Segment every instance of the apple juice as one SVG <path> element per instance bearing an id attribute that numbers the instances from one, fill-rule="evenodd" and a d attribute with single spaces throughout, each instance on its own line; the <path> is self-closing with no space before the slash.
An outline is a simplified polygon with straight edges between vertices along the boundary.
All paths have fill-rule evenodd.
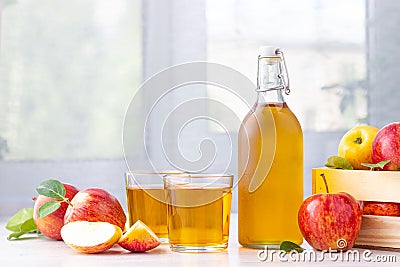
<path id="1" fill-rule="evenodd" d="M 140 220 L 148 226 L 162 241 L 166 241 L 168 239 L 167 220 L 167 206 L 165 200 L 165 192 L 163 188 L 158 188 L 161 186 L 157 185 L 152 186 L 148 184 L 145 189 L 138 187 L 130 187 L 126 189 L 127 199 L 128 212 L 129 216 L 129 223 L 131 227 L 137 220 Z"/>
<path id="2" fill-rule="evenodd" d="M 217 246 L 222 245 L 226 248 L 228 241 L 230 213 L 232 194 L 230 188 L 211 188 L 185 189 L 177 189 L 175 188 L 167 189 L 167 200 L 172 201 L 168 205 L 168 219 L 169 239 L 170 245 L 181 246 Z M 194 200 L 206 200 L 212 198 L 212 202 L 204 201 L 207 203 L 200 205 L 192 205 Z M 173 204 L 175 199 L 179 199 L 179 203 L 187 203 L 188 205 L 177 206 Z M 220 216 L 215 216 L 215 214 L 220 214 Z"/>
<path id="3" fill-rule="evenodd" d="M 282 241 L 291 241 L 300 245 L 303 240 L 302 235 L 299 229 L 297 217 L 299 208 L 303 200 L 303 136 L 301 127 L 297 119 L 284 100 L 281 90 L 286 88 L 282 80 L 282 58 L 275 53 L 271 55 L 259 55 L 258 99 L 250 113 L 245 117 L 239 130 L 238 141 L 238 232 L 239 243 L 244 246 L 253 248 L 278 247 Z"/>

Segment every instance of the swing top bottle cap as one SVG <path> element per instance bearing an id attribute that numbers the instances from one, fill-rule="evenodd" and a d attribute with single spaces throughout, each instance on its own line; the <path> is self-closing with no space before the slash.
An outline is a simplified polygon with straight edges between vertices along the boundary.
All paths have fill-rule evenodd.
<path id="1" fill-rule="evenodd" d="M 259 56 L 262 57 L 275 57 L 277 56 L 276 53 L 275 53 L 278 48 L 273 46 L 263 46 L 259 47 Z"/>

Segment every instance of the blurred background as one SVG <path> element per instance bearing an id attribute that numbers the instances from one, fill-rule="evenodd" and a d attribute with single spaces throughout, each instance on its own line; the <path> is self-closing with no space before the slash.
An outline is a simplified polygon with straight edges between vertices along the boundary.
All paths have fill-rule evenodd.
<path id="1" fill-rule="evenodd" d="M 42 180 L 53 178 L 74 184 L 81 189 L 88 187 L 101 187 L 113 192 L 125 204 L 124 173 L 127 169 L 124 158 L 122 139 L 124 116 L 131 99 L 144 81 L 165 68 L 181 63 L 195 61 L 207 61 L 227 65 L 256 82 L 257 50 L 260 45 L 272 44 L 284 50 L 290 76 L 292 93 L 285 98 L 303 126 L 305 146 L 305 197 L 311 193 L 311 168 L 322 166 L 328 156 L 336 154 L 339 141 L 344 132 L 356 125 L 364 123 L 380 127 L 392 121 L 399 121 L 400 77 L 398 63 L 400 59 L 398 27 L 400 23 L 400 2 L 395 0 L 280 0 L 219 0 L 168 1 L 146 0 L 0 0 L 0 216 L 9 216 L 21 208 L 33 206 L 32 198 L 36 195 L 35 188 Z M 226 128 L 232 138 L 232 156 L 228 171 L 237 174 L 235 137 L 239 126 L 233 123 Z M 210 138 L 219 140 L 221 132 L 211 125 L 207 129 Z M 198 146 L 197 132 L 193 130 L 193 146 Z M 251 89 L 246 97 L 255 99 L 256 93 Z M 224 102 L 234 101 L 227 95 Z M 204 93 L 211 95 L 216 91 L 210 90 Z"/>

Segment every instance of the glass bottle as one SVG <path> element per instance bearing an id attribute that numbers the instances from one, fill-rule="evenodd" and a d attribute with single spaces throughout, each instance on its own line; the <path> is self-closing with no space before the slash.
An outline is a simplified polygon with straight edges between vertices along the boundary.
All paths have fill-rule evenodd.
<path id="1" fill-rule="evenodd" d="M 283 97 L 283 91 L 289 95 L 289 81 L 283 54 L 281 50 L 270 47 L 261 47 L 258 59 L 258 66 L 257 89 L 258 95 L 256 103 L 244 119 L 239 130 L 238 143 L 238 172 L 239 176 L 238 191 L 238 221 L 239 243 L 244 246 L 254 248 L 279 247 L 282 241 L 291 241 L 298 244 L 302 243 L 303 239 L 298 226 L 297 214 L 303 199 L 303 136 L 301 127 L 296 117 L 289 108 Z"/>

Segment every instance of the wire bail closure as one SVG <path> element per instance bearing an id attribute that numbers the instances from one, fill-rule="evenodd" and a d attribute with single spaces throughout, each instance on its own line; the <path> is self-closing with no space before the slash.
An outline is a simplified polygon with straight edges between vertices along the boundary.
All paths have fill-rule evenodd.
<path id="1" fill-rule="evenodd" d="M 282 80 L 283 86 L 282 90 L 283 88 L 284 90 L 286 95 L 289 95 L 291 91 L 290 88 L 289 75 L 287 69 L 286 63 L 283 51 L 281 51 L 278 47 L 275 51 L 275 53 L 276 55 L 281 57 L 283 62 L 283 65 L 285 76 L 281 74 L 278 74 L 278 78 Z"/>
<path id="2" fill-rule="evenodd" d="M 283 65 L 282 63 L 283 67 L 282 73 L 278 74 L 277 76 L 280 81 L 281 81 L 282 85 L 278 87 L 266 89 L 260 89 L 260 86 L 258 78 L 257 81 L 257 87 L 256 91 L 259 92 L 277 90 L 284 90 L 285 94 L 289 95 L 291 91 L 290 88 L 289 77 L 283 52 L 278 48 L 275 51 L 275 55 L 280 58 L 282 59 Z M 259 77 L 259 67 L 257 70 L 257 77 Z M 260 55 L 258 58 L 258 63 L 262 57 Z M 285 75 L 281 74 L 284 73 Z"/>

